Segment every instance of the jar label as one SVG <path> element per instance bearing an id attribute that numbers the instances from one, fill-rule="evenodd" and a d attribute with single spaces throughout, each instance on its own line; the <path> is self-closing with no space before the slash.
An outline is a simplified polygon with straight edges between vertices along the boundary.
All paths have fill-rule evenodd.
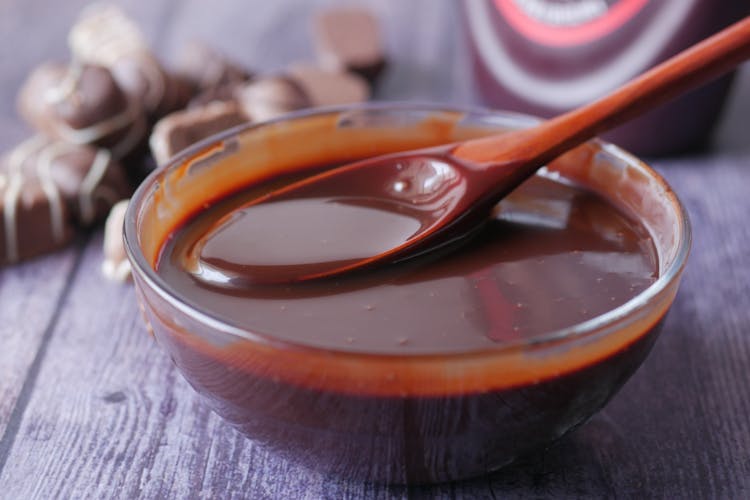
<path id="1" fill-rule="evenodd" d="M 579 106 L 603 95 L 653 65 L 661 52 L 677 35 L 700 0 L 511 0 L 467 0 L 464 4 L 472 45 L 482 69 L 507 98 L 526 103 L 526 108 L 532 107 L 552 113 Z"/>
<path id="2" fill-rule="evenodd" d="M 493 0 L 499 12 L 514 29 L 527 38 L 538 43 L 551 46 L 570 46 L 590 43 L 611 33 L 631 19 L 647 4 L 650 0 Z"/>

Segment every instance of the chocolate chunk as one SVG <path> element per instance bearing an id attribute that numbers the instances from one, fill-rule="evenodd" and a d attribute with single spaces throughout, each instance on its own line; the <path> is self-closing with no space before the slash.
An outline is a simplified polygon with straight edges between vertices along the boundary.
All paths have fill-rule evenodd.
<path id="1" fill-rule="evenodd" d="M 196 92 L 208 91 L 223 87 L 233 87 L 248 81 L 254 76 L 250 71 L 231 61 L 205 43 L 198 41 L 192 41 L 185 48 L 178 64 L 179 74 L 192 84 Z"/>
<path id="2" fill-rule="evenodd" d="M 37 159 L 39 163 L 38 167 L 50 175 L 64 199 L 70 206 L 74 220 L 83 227 L 89 226 L 104 219 L 110 209 L 116 202 L 130 196 L 131 190 L 122 167 L 112 156 L 108 150 L 76 145 L 55 141 L 48 144 L 41 150 Z"/>
<path id="3" fill-rule="evenodd" d="M 280 76 L 275 76 L 256 80 L 236 90 L 235 95 L 238 103 L 244 112 L 254 121 L 263 121 L 275 118 L 288 112 L 311 106 L 311 102 L 307 95 L 299 84 L 291 78 Z"/>
<path id="4" fill-rule="evenodd" d="M 313 107 L 349 104 L 364 102 L 369 98 L 370 90 L 366 81 L 356 74 L 338 71 L 332 71 L 309 65 L 296 65 L 288 69 L 289 77 L 297 83 L 310 100 Z"/>
<path id="5" fill-rule="evenodd" d="M 146 123 L 139 107 L 127 98 L 106 68 L 92 65 L 69 65 L 54 63 L 46 63 L 34 70 L 20 90 L 17 103 L 19 112 L 32 126 L 49 136 L 72 144 L 90 144 L 111 149 L 114 156 L 120 158 L 134 150 L 146 134 Z"/>
<path id="6" fill-rule="evenodd" d="M 131 267 L 125 251 L 123 236 L 123 226 L 125 215 L 130 200 L 122 200 L 113 206 L 107 218 L 105 225 L 103 244 L 103 250 L 104 258 L 101 269 L 104 276 L 111 280 L 121 282 L 127 281 L 131 275 Z"/>
<path id="7" fill-rule="evenodd" d="M 243 113 L 235 102 L 223 102 L 215 101 L 203 107 L 175 112 L 160 120 L 155 126 L 150 139 L 151 151 L 158 165 L 162 165 L 177 153 L 199 141 L 217 133 L 248 121 L 248 117 Z"/>
<path id="8" fill-rule="evenodd" d="M 39 155 L 49 142 L 46 138 L 36 137 L 21 144 L 0 160 L 0 264 L 13 263 L 58 249 L 70 241 L 74 233 L 68 208 L 49 171 L 39 167 Z"/>
<path id="9" fill-rule="evenodd" d="M 148 46 L 142 34 L 134 22 L 115 6 L 106 4 L 94 4 L 84 9 L 69 33 L 69 44 L 75 60 L 108 68 L 120 86 L 132 100 L 140 104 L 150 118 L 155 119 L 181 107 L 179 100 L 174 97 L 172 77 L 166 72 Z"/>
<path id="10" fill-rule="evenodd" d="M 378 78 L 386 64 L 385 54 L 377 21 L 373 15 L 365 9 L 354 7 L 334 7 L 323 12 L 316 16 L 313 27 L 315 47 L 319 62 L 326 69 L 342 71 L 349 71 L 357 73 L 372 83 Z"/>

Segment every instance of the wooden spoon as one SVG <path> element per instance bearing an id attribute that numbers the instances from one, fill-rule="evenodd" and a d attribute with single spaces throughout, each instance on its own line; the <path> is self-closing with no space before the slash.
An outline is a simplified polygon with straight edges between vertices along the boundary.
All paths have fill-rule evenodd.
<path id="1" fill-rule="evenodd" d="M 318 228 L 320 220 L 305 221 L 306 214 L 327 214 L 333 199 L 339 207 L 322 217 L 334 233 L 342 224 L 335 217 L 347 207 L 366 215 L 360 235 L 344 234 L 331 247 L 336 254 L 327 259 L 325 252 L 310 260 L 310 244 L 300 245 L 300 260 L 267 264 L 246 259 L 242 248 L 226 253 L 226 246 L 232 244 L 233 224 L 238 223 L 236 214 L 220 220 L 195 248 L 194 275 L 216 284 L 236 286 L 248 283 L 291 282 L 332 276 L 369 266 L 395 262 L 460 239 L 486 219 L 495 204 L 544 165 L 575 146 L 689 90 L 699 86 L 732 69 L 750 56 L 750 16 L 661 64 L 597 101 L 529 128 L 471 140 L 445 147 L 400 153 L 359 161 L 294 183 L 251 202 L 243 211 L 260 205 L 310 201 L 325 203 L 326 211 L 307 210 L 304 203 L 295 209 L 296 228 L 316 228 L 306 236 L 326 232 L 326 227 Z M 368 217 L 373 210 L 389 214 L 381 223 L 391 228 L 411 219 L 415 224 L 403 224 L 404 230 L 386 238 L 380 236 L 370 253 L 357 244 L 379 221 Z M 281 221 L 276 220 L 268 230 L 277 230 Z M 234 230 L 235 235 L 248 229 L 239 225 Z M 256 240 L 267 236 L 256 234 Z"/>

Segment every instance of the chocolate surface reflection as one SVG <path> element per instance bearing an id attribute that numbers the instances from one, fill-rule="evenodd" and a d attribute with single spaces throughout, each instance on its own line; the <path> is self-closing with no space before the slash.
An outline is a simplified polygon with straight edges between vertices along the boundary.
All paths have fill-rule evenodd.
<path id="1" fill-rule="evenodd" d="M 282 340 L 329 349 L 374 353 L 449 353 L 481 349 L 506 340 L 529 339 L 588 320 L 621 305 L 649 286 L 657 277 L 657 255 L 647 231 L 595 193 L 537 176 L 501 204 L 494 218 L 458 250 L 427 255 L 381 269 L 333 279 L 288 285 L 252 285 L 252 276 L 262 273 L 298 272 L 300 266 L 347 260 L 390 245 L 419 228 L 420 220 L 414 213 L 399 209 L 397 198 L 388 205 L 381 199 L 369 206 L 356 197 L 356 187 L 344 197 L 317 191 L 318 197 L 247 206 L 251 193 L 240 193 L 197 215 L 174 234 L 163 252 L 158 271 L 172 287 L 202 308 L 232 324 Z"/>
<path id="2" fill-rule="evenodd" d="M 287 283 L 312 279 L 350 267 L 359 267 L 362 263 L 383 254 L 396 252 L 395 261 L 429 249 L 429 245 L 414 244 L 413 240 L 442 225 L 441 219 L 457 208 L 467 183 L 461 168 L 446 162 L 438 149 L 429 154 L 363 161 L 324 173 L 322 178 L 309 182 L 305 178 L 300 185 L 291 183 L 268 195 L 253 199 L 215 221 L 191 249 L 188 269 L 202 281 L 229 287 L 242 287 L 255 284 Z M 458 239 L 463 234 L 457 230 L 447 241 Z M 408 245 L 409 249 L 402 252 L 397 250 Z M 372 267 L 383 266 L 382 261 Z"/>

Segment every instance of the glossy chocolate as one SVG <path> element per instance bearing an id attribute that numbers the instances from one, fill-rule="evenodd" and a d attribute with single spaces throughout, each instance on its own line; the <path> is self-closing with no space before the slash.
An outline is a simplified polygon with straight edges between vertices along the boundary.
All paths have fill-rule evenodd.
<path id="1" fill-rule="evenodd" d="M 544 178 L 537 177 L 505 201 L 483 232 L 453 253 L 438 253 L 378 271 L 288 287 L 227 287 L 201 281 L 185 270 L 191 244 L 201 239 L 221 217 L 280 186 L 318 172 L 316 165 L 344 164 L 363 157 L 435 146 L 490 133 L 482 124 L 497 131 L 498 118 L 514 127 L 524 125 L 514 117 L 376 106 L 341 112 L 312 113 L 247 129 L 195 151 L 187 161 L 174 163 L 147 181 L 134 198 L 125 221 L 125 234 L 139 301 L 149 329 L 186 378 L 218 414 L 258 443 L 297 463 L 352 479 L 412 483 L 454 480 L 493 471 L 522 455 L 552 443 L 601 408 L 641 363 L 656 338 L 663 317 L 674 297 L 689 243 L 689 229 L 678 201 L 661 179 L 644 165 L 612 148 L 590 143 L 551 163 Z M 578 322 L 580 296 L 606 312 L 582 324 Z M 614 307 L 639 289 L 633 278 L 651 282 L 658 274 L 658 280 L 621 307 Z M 554 304 L 560 289 L 569 307 Z M 414 327 L 432 324 L 434 332 Z M 573 323 L 570 329 L 547 329 Z M 366 242 L 366 231 L 355 233 Z"/>
<path id="2" fill-rule="evenodd" d="M 500 206 L 496 216 L 460 248 L 428 253 L 401 263 L 349 276 L 294 285 L 267 285 L 270 276 L 292 276 L 383 251 L 419 230 L 426 215 L 392 200 L 358 198 L 356 186 L 337 195 L 325 190 L 300 198 L 246 206 L 252 191 L 237 194 L 198 215 L 177 231 L 164 251 L 158 269 L 163 278 L 187 298 L 230 323 L 294 343 L 339 350 L 386 353 L 446 353 L 480 349 L 501 341 L 534 337 L 588 320 L 628 301 L 657 279 L 657 256 L 648 231 L 594 193 L 537 176 Z"/>

